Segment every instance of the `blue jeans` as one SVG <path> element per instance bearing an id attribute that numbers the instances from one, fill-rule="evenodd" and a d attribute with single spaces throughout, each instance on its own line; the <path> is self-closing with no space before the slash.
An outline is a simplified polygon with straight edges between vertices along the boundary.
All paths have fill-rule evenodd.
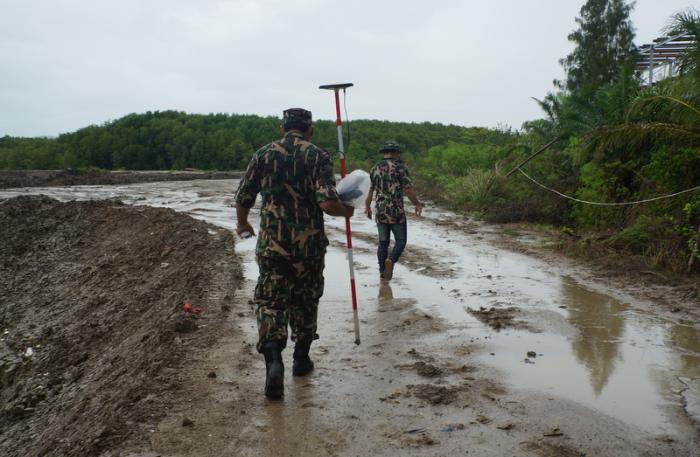
<path id="1" fill-rule="evenodd" d="M 384 268 L 384 264 L 388 257 L 391 259 L 393 263 L 397 263 L 407 243 L 407 222 L 397 224 L 393 224 L 377 223 L 379 243 L 377 253 L 380 272 L 383 272 Z M 390 232 L 393 233 L 395 242 L 391 254 L 391 256 L 389 257 L 388 250 L 390 242 Z"/>

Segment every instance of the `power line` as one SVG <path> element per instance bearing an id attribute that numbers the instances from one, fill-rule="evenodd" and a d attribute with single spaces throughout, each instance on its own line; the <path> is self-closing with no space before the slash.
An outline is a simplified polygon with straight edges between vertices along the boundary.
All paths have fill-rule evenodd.
<path id="1" fill-rule="evenodd" d="M 591 205 L 604 206 L 626 206 L 639 204 L 673 197 L 698 190 L 700 190 L 700 186 L 695 187 L 678 192 L 642 200 L 630 202 L 595 202 L 578 199 L 562 193 L 545 185 L 540 183 L 530 176 L 520 168 L 517 169 L 527 178 L 539 187 L 556 194 L 564 198 L 577 202 Z"/>

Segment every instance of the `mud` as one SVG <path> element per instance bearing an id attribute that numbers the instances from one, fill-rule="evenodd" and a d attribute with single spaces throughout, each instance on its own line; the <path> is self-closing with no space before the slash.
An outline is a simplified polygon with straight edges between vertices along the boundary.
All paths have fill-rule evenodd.
<path id="1" fill-rule="evenodd" d="M 88 169 L 84 170 L 0 170 L 0 189 L 11 188 L 57 186 L 96 185 L 110 185 L 165 181 L 180 181 L 200 179 L 221 179 L 240 178 L 243 172 L 223 171 L 204 172 L 198 171 L 116 171 Z"/>
<path id="2" fill-rule="evenodd" d="M 425 401 L 432 405 L 449 404 L 457 400 L 458 394 L 462 389 L 458 387 L 449 387 L 426 384 L 416 385 L 409 385 L 406 386 L 408 390 L 412 395 Z"/>
<path id="3" fill-rule="evenodd" d="M 656 269 L 648 259 L 633 255 L 623 255 L 618 252 L 601 250 L 597 252 L 568 252 L 563 248 L 566 244 L 565 235 L 542 228 L 538 229 L 528 225 L 512 223 L 499 226 L 498 230 L 493 230 L 486 235 L 490 241 L 497 245 L 555 264 L 571 264 L 576 263 L 585 267 L 576 269 L 580 279 L 587 282 L 606 283 L 610 289 L 621 289 L 636 297 L 652 301 L 666 312 L 683 314 L 694 319 L 700 319 L 700 281 L 697 274 L 683 275 Z"/>
<path id="4" fill-rule="evenodd" d="M 531 330 L 531 328 L 525 321 L 516 319 L 516 316 L 520 315 L 521 310 L 516 307 L 499 308 L 491 307 L 489 308 L 481 307 L 478 310 L 469 308 L 468 313 L 475 317 L 481 322 L 487 325 L 496 331 L 500 331 L 507 328 L 514 328 Z"/>
<path id="5" fill-rule="evenodd" d="M 414 243 L 410 243 L 405 249 L 401 258 L 401 264 L 413 271 L 422 275 L 434 278 L 448 278 L 455 277 L 457 269 L 455 266 L 456 262 L 447 255 L 443 256 L 437 255 L 432 251 Z M 376 255 L 376 249 L 377 237 L 376 233 L 354 232 L 352 238 L 361 240 L 373 246 L 370 249 L 363 246 L 354 249 Z M 342 248 L 346 245 L 343 241 L 338 240 L 334 243 L 338 248 Z M 335 227 L 331 229 L 338 234 L 345 231 Z M 393 237 L 388 251 L 391 252 L 393 245 Z"/>
<path id="6" fill-rule="evenodd" d="M 439 377 L 443 375 L 443 370 L 436 366 L 429 363 L 421 362 L 417 362 L 412 366 L 420 376 L 429 377 Z"/>
<path id="7" fill-rule="evenodd" d="M 542 457 L 585 457 L 587 454 L 567 447 L 563 445 L 552 444 L 544 442 L 522 442 L 521 447 L 522 451 L 530 452 Z"/>
<path id="8" fill-rule="evenodd" d="M 190 363 L 192 354 L 206 350 L 218 338 L 223 305 L 229 301 L 240 278 L 240 267 L 234 254 L 234 241 L 229 233 L 166 209 L 126 206 L 118 202 L 60 202 L 44 197 L 20 197 L 0 202 L 0 330 L 0 403 L 0 456 L 98 456 L 106 450 L 147 441 L 154 427 L 174 404 L 196 393 L 200 389 L 182 376 L 183 367 Z M 183 315 L 183 302 L 195 303 L 204 310 L 198 314 Z"/>

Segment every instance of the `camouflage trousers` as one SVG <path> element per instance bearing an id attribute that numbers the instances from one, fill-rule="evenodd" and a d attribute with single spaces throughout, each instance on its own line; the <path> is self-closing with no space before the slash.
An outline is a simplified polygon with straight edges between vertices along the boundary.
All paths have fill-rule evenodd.
<path id="1" fill-rule="evenodd" d="M 259 338 L 257 348 L 259 353 L 264 342 L 276 340 L 281 342 L 283 349 L 286 345 L 288 335 L 287 325 L 291 328 L 293 341 L 298 342 L 317 339 L 317 322 L 318 304 L 324 289 L 324 256 L 299 259 L 287 259 L 280 257 L 268 257 L 258 256 L 259 276 L 254 295 Z"/>

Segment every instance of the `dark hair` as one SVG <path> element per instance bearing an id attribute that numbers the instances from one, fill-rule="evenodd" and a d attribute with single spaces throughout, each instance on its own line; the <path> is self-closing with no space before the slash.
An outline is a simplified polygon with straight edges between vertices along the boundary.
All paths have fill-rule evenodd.
<path id="1" fill-rule="evenodd" d="M 308 131 L 312 126 L 313 125 L 302 122 L 288 122 L 290 121 L 283 123 L 283 127 L 284 131 L 297 130 L 304 132 Z"/>

